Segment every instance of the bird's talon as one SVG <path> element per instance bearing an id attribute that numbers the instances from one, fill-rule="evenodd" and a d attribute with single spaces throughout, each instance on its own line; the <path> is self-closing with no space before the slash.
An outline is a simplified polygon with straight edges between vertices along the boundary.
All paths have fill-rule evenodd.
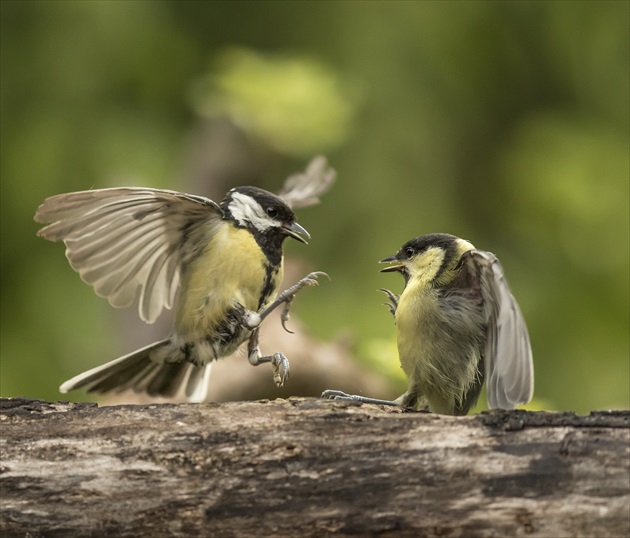
<path id="1" fill-rule="evenodd" d="M 272 362 L 274 383 L 279 387 L 282 387 L 289 376 L 290 368 L 288 359 L 282 353 L 278 352 L 273 355 Z"/>
<path id="2" fill-rule="evenodd" d="M 319 285 L 319 281 L 317 279 L 320 277 L 326 277 L 329 281 L 331 280 L 330 276 L 326 273 L 321 271 L 315 271 L 317 272 L 312 272 L 307 275 L 304 279 L 305 283 L 312 286 Z"/>
<path id="3" fill-rule="evenodd" d="M 344 399 L 348 400 L 353 399 L 351 395 L 339 390 L 328 389 L 323 391 L 320 397 L 326 399 L 336 400 L 339 399 Z"/>
<path id="4" fill-rule="evenodd" d="M 287 328 L 286 324 L 290 319 L 290 308 L 292 304 L 293 300 L 295 296 L 293 295 L 288 298 L 284 305 L 281 315 L 281 324 L 284 330 L 291 334 L 295 333 Z"/>
<path id="5" fill-rule="evenodd" d="M 283 328 L 287 333 L 291 334 L 295 334 L 294 331 L 291 330 L 287 328 L 286 323 L 288 320 L 288 318 L 284 319 L 284 317 L 281 321 L 281 324 Z"/>

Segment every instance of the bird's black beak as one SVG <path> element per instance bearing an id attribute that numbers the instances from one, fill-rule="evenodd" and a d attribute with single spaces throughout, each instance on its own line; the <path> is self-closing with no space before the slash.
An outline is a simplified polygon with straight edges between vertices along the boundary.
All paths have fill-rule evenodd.
<path id="1" fill-rule="evenodd" d="M 388 263 L 391 265 L 380 270 L 380 272 L 404 272 L 405 266 L 401 264 L 396 256 L 391 256 L 381 260 L 379 263 Z"/>
<path id="2" fill-rule="evenodd" d="M 300 225 L 296 221 L 288 225 L 283 225 L 283 229 L 287 235 L 305 244 L 308 244 L 307 241 L 311 237 L 307 230 Z"/>

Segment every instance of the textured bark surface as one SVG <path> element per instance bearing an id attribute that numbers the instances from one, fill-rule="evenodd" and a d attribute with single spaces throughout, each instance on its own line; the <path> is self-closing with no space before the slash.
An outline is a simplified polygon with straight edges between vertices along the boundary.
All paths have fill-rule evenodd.
<path id="1" fill-rule="evenodd" d="M 0 399 L 0 478 L 1 482 L 0 531 L 2 536 L 60 537 L 77 536 L 288 536 L 545 536 L 628 536 L 630 532 L 630 412 L 597 412 L 585 417 L 566 413 L 496 412 L 467 417 L 449 417 L 313 399 L 298 399 L 199 405 L 152 405 L 101 407 L 18 399 Z"/>

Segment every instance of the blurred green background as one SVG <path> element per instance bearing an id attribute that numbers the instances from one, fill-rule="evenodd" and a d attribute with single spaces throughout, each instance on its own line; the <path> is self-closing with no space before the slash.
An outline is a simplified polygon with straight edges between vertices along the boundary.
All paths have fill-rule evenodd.
<path id="1" fill-rule="evenodd" d="M 122 314 L 97 297 L 68 266 L 61 246 L 35 238 L 34 210 L 45 197 L 62 192 L 123 185 L 141 185 L 190 191 L 218 198 L 232 185 L 254 184 L 276 191 L 287 174 L 302 169 L 314 154 L 324 153 L 338 172 L 338 183 L 320 206 L 299 212 L 299 221 L 314 235 L 310 247 L 287 245 L 287 255 L 303 257 L 308 268 L 326 270 L 334 280 L 300 297 L 294 311 L 317 337 L 326 340 L 351 335 L 355 357 L 392 379 L 392 398 L 405 390 L 395 355 L 394 327 L 376 289 L 385 286 L 400 292 L 402 282 L 394 276 L 379 274 L 378 260 L 393 253 L 410 237 L 434 231 L 452 232 L 499 256 L 529 325 L 535 359 L 537 408 L 581 411 L 629 407 L 629 2 L 363 2 L 1 1 L 1 395 L 60 399 L 56 387 L 70 376 L 131 350 L 116 337 Z"/>

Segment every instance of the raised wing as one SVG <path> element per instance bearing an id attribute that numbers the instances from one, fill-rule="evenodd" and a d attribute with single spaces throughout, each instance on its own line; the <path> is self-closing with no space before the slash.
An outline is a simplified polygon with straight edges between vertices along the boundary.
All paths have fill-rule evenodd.
<path id="1" fill-rule="evenodd" d="M 533 361 L 529 337 L 525 321 L 519 307 L 506 282 L 503 270 L 497 258 L 491 253 L 472 249 L 464 254 L 461 261 L 462 271 L 470 286 L 477 289 L 483 298 L 485 313 L 488 326 L 488 337 L 485 350 L 485 374 L 488 405 L 492 409 L 513 409 L 519 404 L 529 402 L 533 395 Z"/>
<path id="2" fill-rule="evenodd" d="M 278 195 L 293 209 L 311 206 L 320 202 L 320 196 L 324 194 L 330 189 L 336 178 L 336 171 L 332 168 L 328 166 L 327 159 L 323 156 L 316 156 L 311 161 L 304 172 L 299 172 L 288 177 L 285 181 L 281 190 Z"/>
<path id="3" fill-rule="evenodd" d="M 38 236 L 54 241 L 62 240 L 66 246 L 66 257 L 85 282 L 93 286 L 99 296 L 106 297 L 111 305 L 118 308 L 127 307 L 134 302 L 139 290 L 139 315 L 145 322 L 153 323 L 164 308 L 171 309 L 179 283 L 181 267 L 206 244 L 203 239 L 203 234 L 212 234 L 214 228 L 222 219 L 223 213 L 216 203 L 206 198 L 172 191 L 146 188 L 111 188 L 62 194 L 48 198 L 39 207 L 34 218 L 38 223 L 50 223 L 38 232 Z"/>

